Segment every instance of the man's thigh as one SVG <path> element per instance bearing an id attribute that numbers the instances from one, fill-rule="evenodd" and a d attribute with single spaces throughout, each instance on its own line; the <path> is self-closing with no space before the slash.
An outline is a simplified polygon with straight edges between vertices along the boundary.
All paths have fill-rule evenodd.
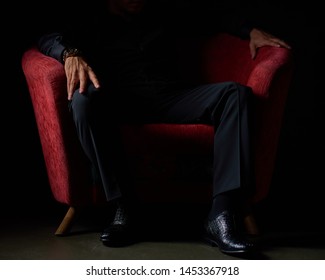
<path id="1" fill-rule="evenodd" d="M 232 93 L 239 93 L 237 92 L 246 88 L 233 82 L 225 82 L 223 83 L 217 83 L 202 85 L 186 90 L 185 90 L 161 100 L 161 104 L 158 104 L 158 108 L 160 105 L 160 110 L 157 110 L 158 114 L 157 117 L 161 122 L 176 123 L 212 123 L 214 118 L 222 113 L 227 99 Z"/>

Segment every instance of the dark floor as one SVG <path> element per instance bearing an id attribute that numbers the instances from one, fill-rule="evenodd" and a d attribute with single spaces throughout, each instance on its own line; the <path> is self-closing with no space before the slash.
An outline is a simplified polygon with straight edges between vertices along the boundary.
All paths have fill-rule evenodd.
<path id="1" fill-rule="evenodd" d="M 63 237 L 55 236 L 54 233 L 64 215 L 67 208 L 54 202 L 35 210 L 37 206 L 20 213 L 10 208 L 2 220 L 0 246 L 0 259 L 15 260 L 57 260 L 66 259 L 79 260 L 83 259 L 88 260 L 112 259 L 119 260 L 150 260 L 154 259 L 161 260 L 220 260 L 243 259 L 289 260 L 325 260 L 325 250 L 324 231 L 311 220 L 307 223 L 301 223 L 293 219 L 285 222 L 276 212 L 273 217 L 265 214 L 265 205 L 257 206 L 256 215 L 261 231 L 260 235 L 254 238 L 259 245 L 260 249 L 258 253 L 250 256 L 231 256 L 220 253 L 217 248 L 204 243 L 200 238 L 200 225 L 201 215 L 199 209 L 204 209 L 204 205 L 185 205 L 177 209 L 172 205 L 163 205 L 159 206 L 145 205 L 141 208 L 145 213 L 156 213 L 152 215 L 144 215 L 139 224 L 139 230 L 142 234 L 142 238 L 139 243 L 123 248 L 107 248 L 99 240 L 99 234 L 104 221 L 110 217 L 103 216 L 103 208 L 93 209 L 84 209 L 76 219 L 71 229 L 71 234 Z"/>

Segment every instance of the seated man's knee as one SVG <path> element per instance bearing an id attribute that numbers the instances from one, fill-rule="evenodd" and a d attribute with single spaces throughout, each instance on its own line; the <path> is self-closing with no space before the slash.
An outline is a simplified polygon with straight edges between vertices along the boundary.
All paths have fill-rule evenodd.
<path id="1" fill-rule="evenodd" d="M 70 106 L 70 110 L 71 108 L 75 121 L 76 119 L 80 120 L 87 119 L 89 118 L 92 111 L 94 110 L 93 107 L 96 106 L 96 98 L 97 100 L 99 94 L 99 90 L 97 89 L 92 85 L 90 85 L 86 90 L 85 92 L 81 93 L 80 93 L 79 89 L 75 90 Z"/>

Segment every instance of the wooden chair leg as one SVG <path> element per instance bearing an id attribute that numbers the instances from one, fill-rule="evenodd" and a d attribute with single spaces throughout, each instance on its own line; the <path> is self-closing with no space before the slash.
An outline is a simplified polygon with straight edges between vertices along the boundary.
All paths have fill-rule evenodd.
<path id="1" fill-rule="evenodd" d="M 70 206 L 66 214 L 61 223 L 57 229 L 55 233 L 55 235 L 59 236 L 63 236 L 67 234 L 69 231 L 72 223 L 74 219 L 76 214 L 76 210 L 75 207 L 71 206 Z"/>
<path id="2" fill-rule="evenodd" d="M 244 224 L 246 231 L 247 234 L 252 235 L 259 235 L 260 233 L 260 232 L 257 225 L 256 221 L 253 215 L 254 214 L 248 214 L 244 219 Z"/>

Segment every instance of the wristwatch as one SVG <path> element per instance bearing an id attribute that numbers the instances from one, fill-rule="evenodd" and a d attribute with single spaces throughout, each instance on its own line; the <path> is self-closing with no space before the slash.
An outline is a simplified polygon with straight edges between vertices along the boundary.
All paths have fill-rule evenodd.
<path id="1" fill-rule="evenodd" d="M 81 54 L 82 54 L 80 50 L 76 48 L 66 48 L 63 52 L 62 57 L 62 61 L 65 62 L 65 61 L 68 57 L 72 57 L 81 56 Z"/>

